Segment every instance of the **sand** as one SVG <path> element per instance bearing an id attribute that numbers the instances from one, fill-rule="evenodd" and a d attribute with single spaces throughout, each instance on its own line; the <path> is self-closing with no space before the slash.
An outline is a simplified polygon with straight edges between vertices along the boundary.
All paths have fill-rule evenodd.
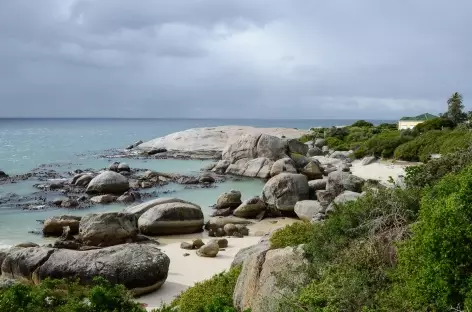
<path id="1" fill-rule="evenodd" d="M 168 255 L 171 260 L 168 278 L 162 287 L 155 292 L 138 298 L 137 301 L 146 305 L 147 310 L 150 311 L 154 308 L 159 307 L 164 303 L 168 304 L 179 294 L 196 283 L 210 278 L 214 275 L 229 269 L 234 257 L 240 249 L 251 246 L 258 243 L 261 237 L 257 236 L 248 236 L 243 238 L 227 238 L 229 243 L 228 248 L 218 253 L 217 257 L 213 258 L 205 258 L 197 256 L 195 250 L 185 250 L 180 248 L 180 242 L 185 241 L 189 241 L 180 237 L 179 242 L 174 242 L 160 247 L 162 251 Z M 184 253 L 189 253 L 191 256 L 183 256 Z M 210 238 L 202 240 L 206 243 Z"/>
<path id="2" fill-rule="evenodd" d="M 352 164 L 351 172 L 355 175 L 360 177 L 364 179 L 372 179 L 377 180 L 385 184 L 389 184 L 390 177 L 395 181 L 399 177 L 405 175 L 405 168 L 412 165 L 415 165 L 415 163 L 401 162 L 384 162 L 384 161 L 372 163 L 372 164 L 365 166 L 362 165 L 360 160 L 355 160 Z"/>

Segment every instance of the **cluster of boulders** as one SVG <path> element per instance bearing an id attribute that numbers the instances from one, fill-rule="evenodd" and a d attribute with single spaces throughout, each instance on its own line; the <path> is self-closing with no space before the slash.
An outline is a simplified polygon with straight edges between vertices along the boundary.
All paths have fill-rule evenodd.
<path id="1" fill-rule="evenodd" d="M 228 240 L 224 238 L 213 239 L 209 240 L 206 244 L 200 239 L 193 240 L 192 243 L 182 242 L 180 248 L 188 250 L 197 250 L 196 254 L 201 257 L 216 257 L 219 251 L 224 249 L 228 247 Z M 186 257 L 190 254 L 185 254 Z"/>

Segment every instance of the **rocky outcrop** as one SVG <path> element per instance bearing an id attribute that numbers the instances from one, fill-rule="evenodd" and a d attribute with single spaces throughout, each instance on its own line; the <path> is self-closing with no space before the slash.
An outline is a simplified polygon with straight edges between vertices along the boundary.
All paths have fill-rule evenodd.
<path id="1" fill-rule="evenodd" d="M 244 201 L 240 206 L 233 211 L 233 215 L 237 217 L 244 218 L 253 218 L 257 216 L 266 209 L 266 206 L 259 196 L 256 196 Z"/>
<path id="2" fill-rule="evenodd" d="M 319 190 L 315 191 L 317 202 L 318 200 L 323 208 L 327 208 L 334 199 L 336 197 L 332 193 L 326 190 Z"/>
<path id="3" fill-rule="evenodd" d="M 362 188 L 364 184 L 364 179 L 358 177 L 346 172 L 336 171 L 328 174 L 327 186 L 327 190 L 335 196 L 337 196 L 345 191 L 350 191 L 359 193 L 362 192 Z"/>
<path id="4" fill-rule="evenodd" d="M 377 161 L 377 158 L 374 156 L 368 156 L 364 158 L 361 163 L 364 166 L 369 165 Z"/>
<path id="5" fill-rule="evenodd" d="M 271 168 L 272 168 L 273 162 L 268 159 L 263 157 L 252 159 L 242 159 L 238 160 L 233 164 L 229 165 L 225 173 L 228 174 L 265 179 L 269 177 Z"/>
<path id="6" fill-rule="evenodd" d="M 65 215 L 57 217 L 53 217 L 46 220 L 43 225 L 43 234 L 46 236 L 61 236 L 63 232 L 63 228 L 67 226 L 70 228 L 69 232 L 72 236 L 78 234 L 79 230 L 79 224 L 82 217 L 74 216 Z"/>
<path id="7" fill-rule="evenodd" d="M 235 208 L 241 205 L 242 201 L 241 200 L 241 192 L 234 190 L 230 190 L 232 191 L 224 193 L 218 197 L 216 205 L 216 209 L 233 208 Z"/>
<path id="8" fill-rule="evenodd" d="M 325 190 L 326 188 L 327 181 L 322 179 L 316 179 L 318 180 L 314 180 L 308 181 L 308 183 L 310 190 L 316 191 L 319 190 Z"/>
<path id="9" fill-rule="evenodd" d="M 93 176 L 89 174 L 81 174 L 74 176 L 74 177 L 71 183 L 71 184 L 82 187 L 87 187 L 87 186 L 93 178 Z"/>
<path id="10" fill-rule="evenodd" d="M 262 192 L 262 199 L 270 208 L 274 208 L 280 211 L 292 211 L 297 201 L 309 199 L 309 189 L 307 177 L 300 174 L 282 173 L 270 179 L 265 185 Z"/>
<path id="11" fill-rule="evenodd" d="M 303 174 L 310 180 L 322 179 L 323 175 L 323 170 L 319 163 L 315 161 L 310 161 L 301 171 L 302 175 Z"/>
<path id="12" fill-rule="evenodd" d="M 221 174 L 225 173 L 227 169 L 231 164 L 232 163 L 228 160 L 227 159 L 223 160 L 220 160 L 212 170 L 214 172 Z"/>
<path id="13" fill-rule="evenodd" d="M 65 278 L 72 279 L 78 279 L 83 284 L 91 284 L 94 277 L 100 276 L 114 284 L 122 284 L 135 294 L 140 295 L 151 292 L 159 288 L 167 278 L 170 259 L 156 247 L 152 245 L 126 244 L 106 248 L 84 251 L 80 251 L 42 247 L 18 248 L 11 250 L 7 255 L 1 267 L 2 275 L 12 278 L 29 280 L 38 283 L 46 278 L 61 279 Z"/>
<path id="14" fill-rule="evenodd" d="M 307 264 L 303 254 L 302 248 L 298 248 L 286 247 L 288 248 L 265 251 L 260 251 L 249 256 L 244 262 L 241 273 L 238 278 L 233 295 L 233 303 L 239 312 L 250 308 L 254 312 L 277 311 L 280 303 L 283 298 L 294 294 L 298 287 L 305 285 L 308 281 L 308 276 L 301 268 Z"/>
<path id="15" fill-rule="evenodd" d="M 284 172 L 293 173 L 297 173 L 297 171 L 295 163 L 291 158 L 287 157 L 287 158 L 280 159 L 274 162 L 274 163 L 271 168 L 270 172 L 270 176 L 273 177 L 279 174 Z"/>
<path id="16" fill-rule="evenodd" d="M 318 147 L 319 148 L 323 148 L 326 144 L 326 140 L 321 138 L 317 139 L 314 142 L 314 146 Z"/>
<path id="17" fill-rule="evenodd" d="M 141 199 L 141 194 L 137 192 L 132 191 L 128 191 L 116 199 L 117 201 L 125 204 L 129 204 L 134 202 L 136 201 L 140 201 Z"/>
<path id="18" fill-rule="evenodd" d="M 303 143 L 296 139 L 287 139 L 286 142 L 288 149 L 290 153 L 295 153 L 303 155 L 306 155 L 309 149 L 309 146 Z"/>
<path id="19" fill-rule="evenodd" d="M 246 219 L 240 218 L 233 216 L 229 216 L 227 217 L 213 217 L 209 219 L 205 225 L 205 229 L 208 230 L 217 230 L 218 228 L 222 228 L 227 224 L 237 224 L 246 225 L 254 223 Z"/>
<path id="20" fill-rule="evenodd" d="M 311 156 L 310 157 L 323 155 L 323 150 L 322 152 L 321 148 L 315 146 L 315 147 L 310 148 L 307 153 L 307 156 Z"/>
<path id="21" fill-rule="evenodd" d="M 197 204 L 182 202 L 171 202 L 165 203 L 155 204 L 140 216 L 138 220 L 138 225 L 140 232 L 146 235 L 160 235 L 183 234 L 187 234 L 201 232 L 204 224 L 204 217 L 201 209 Z"/>
<path id="22" fill-rule="evenodd" d="M 262 237 L 260 241 L 256 244 L 252 246 L 247 247 L 240 250 L 238 252 L 235 256 L 231 265 L 231 267 L 242 265 L 246 259 L 255 254 L 259 254 L 267 252 L 270 248 L 270 235 L 269 235 Z"/>
<path id="23" fill-rule="evenodd" d="M 98 247 L 111 246 L 134 241 L 138 233 L 137 220 L 136 216 L 132 214 L 122 213 L 114 213 L 102 213 L 88 214 L 81 219 L 79 227 L 79 235 L 83 244 L 89 246 L 100 246 Z"/>
<path id="24" fill-rule="evenodd" d="M 319 202 L 315 200 L 304 200 L 296 203 L 294 210 L 297 215 L 301 220 L 306 221 L 311 221 L 315 215 L 319 214 L 320 213 L 324 213 L 324 209 L 325 210 Z"/>
<path id="25" fill-rule="evenodd" d="M 129 190 L 129 183 L 126 177 L 118 173 L 111 171 L 105 171 L 100 174 L 91 180 L 87 188 L 86 192 L 89 194 L 115 194 L 120 195 Z"/>

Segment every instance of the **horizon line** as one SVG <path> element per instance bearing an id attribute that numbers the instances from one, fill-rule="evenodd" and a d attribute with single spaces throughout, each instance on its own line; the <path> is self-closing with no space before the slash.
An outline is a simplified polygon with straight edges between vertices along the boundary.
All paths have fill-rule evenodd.
<path id="1" fill-rule="evenodd" d="M 370 118 L 222 118 L 200 117 L 0 117 L 0 120 L 25 119 L 24 120 L 38 119 L 69 120 L 385 120 L 383 121 L 398 120 L 396 119 Z"/>

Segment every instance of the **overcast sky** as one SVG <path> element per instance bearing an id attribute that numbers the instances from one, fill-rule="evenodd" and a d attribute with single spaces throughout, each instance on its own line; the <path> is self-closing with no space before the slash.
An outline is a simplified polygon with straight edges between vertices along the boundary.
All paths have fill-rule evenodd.
<path id="1" fill-rule="evenodd" d="M 413 0 L 393 1 L 365 0 L 57 0 L 0 0 L 0 117 L 167 117 L 252 118 L 373 118 L 389 119 L 426 112 L 437 113 L 445 110 L 447 97 L 456 90 L 463 93 L 467 109 L 472 107 L 472 66 L 472 0 Z"/>

